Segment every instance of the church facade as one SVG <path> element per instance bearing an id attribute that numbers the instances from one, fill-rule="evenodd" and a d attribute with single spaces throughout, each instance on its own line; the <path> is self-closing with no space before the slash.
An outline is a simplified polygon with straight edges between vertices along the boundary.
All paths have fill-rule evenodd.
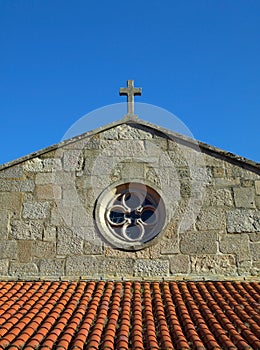
<path id="1" fill-rule="evenodd" d="M 77 279 L 134 280 L 142 279 L 153 280 L 187 280 L 260 279 L 260 168 L 258 164 L 138 119 L 133 112 L 133 100 L 128 100 L 128 115 L 122 120 L 1 166 L 0 172 L 0 275 L 2 279 Z"/>

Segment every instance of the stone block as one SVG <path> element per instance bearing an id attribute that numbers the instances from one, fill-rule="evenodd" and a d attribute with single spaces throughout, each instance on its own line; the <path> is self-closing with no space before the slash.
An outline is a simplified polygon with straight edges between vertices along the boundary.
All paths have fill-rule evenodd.
<path id="1" fill-rule="evenodd" d="M 256 180 L 255 182 L 255 186 L 256 194 L 259 195 L 260 195 L 260 180 Z"/>
<path id="2" fill-rule="evenodd" d="M 99 258 L 101 259 L 100 268 L 100 272 L 101 276 L 108 277 L 116 277 L 133 276 L 134 266 L 134 260 L 128 259 L 107 258 L 105 259 Z"/>
<path id="3" fill-rule="evenodd" d="M 251 261 L 243 261 L 238 263 L 238 275 L 241 276 L 250 276 L 252 273 L 252 265 Z"/>
<path id="4" fill-rule="evenodd" d="M 57 254 L 64 256 L 69 255 L 79 255 L 83 254 L 83 245 L 84 239 L 80 236 L 75 233 L 77 232 L 73 232 L 69 229 L 64 227 L 59 227 L 57 233 Z"/>
<path id="5" fill-rule="evenodd" d="M 35 241 L 33 243 L 32 252 L 34 257 L 41 258 L 43 257 L 48 259 L 49 258 L 54 258 L 56 254 L 56 244 L 53 242 Z"/>
<path id="6" fill-rule="evenodd" d="M 234 178 L 230 178 L 226 177 L 224 178 L 215 178 L 214 183 L 215 181 L 215 187 L 218 188 L 225 188 L 236 187 L 241 185 L 240 181 L 240 177 Z"/>
<path id="7" fill-rule="evenodd" d="M 41 159 L 38 157 L 31 159 L 26 161 L 23 166 L 24 171 L 28 172 L 37 173 L 43 172 L 45 173 L 50 172 L 61 169 L 61 160 L 57 158 L 49 158 Z"/>
<path id="8" fill-rule="evenodd" d="M 179 274 L 186 274 L 190 273 L 190 259 L 188 255 L 178 254 L 176 255 L 174 255 L 169 258 L 170 266 L 170 274 L 174 274 L 172 275 Z"/>
<path id="9" fill-rule="evenodd" d="M 233 189 L 234 193 L 235 206 L 238 208 L 255 208 L 255 201 L 254 203 L 255 192 L 253 188 L 241 187 Z"/>
<path id="10" fill-rule="evenodd" d="M 244 232 L 245 233 L 249 233 L 260 232 L 260 211 L 258 210 L 246 209 L 235 209 L 227 212 L 227 231 L 230 233 L 240 233 Z"/>
<path id="11" fill-rule="evenodd" d="M 38 200 L 50 200 L 61 199 L 61 189 L 59 186 L 51 184 L 48 184 L 44 185 L 37 185 L 35 189 L 35 198 Z"/>
<path id="12" fill-rule="evenodd" d="M 132 157 L 138 158 L 143 157 L 146 155 L 146 151 L 144 146 L 144 142 L 140 140 L 125 140 L 119 141 L 105 140 L 101 140 L 101 143 L 102 153 L 100 153 L 100 157 L 129 157 L 134 158 Z"/>
<path id="13" fill-rule="evenodd" d="M 0 276 L 8 276 L 9 263 L 9 259 L 0 259 Z"/>
<path id="14" fill-rule="evenodd" d="M 216 232 L 212 232 L 208 231 L 210 232 L 186 232 L 181 234 L 180 237 L 180 249 L 181 253 L 186 254 L 216 254 L 217 252 L 217 234 Z"/>
<path id="15" fill-rule="evenodd" d="M 40 240 L 42 239 L 43 231 L 43 223 L 40 221 L 36 221 L 24 220 L 26 221 L 20 220 L 12 220 L 11 223 L 10 228 L 11 226 L 10 234 L 13 239 L 17 239 L 26 240 L 30 239 L 31 240 Z"/>
<path id="16" fill-rule="evenodd" d="M 233 277 L 237 275 L 237 270 L 236 266 L 235 257 L 231 255 L 203 255 L 199 256 L 191 256 L 191 270 L 192 274 L 195 274 L 201 276 L 207 276 L 207 277 L 211 276 L 217 278 L 223 276 L 231 276 Z"/>
<path id="17" fill-rule="evenodd" d="M 12 240 L 3 240 L 5 241 L 0 241 L 0 255 L 1 259 L 6 258 L 12 259 L 16 259 L 17 257 L 17 242 Z"/>
<path id="18" fill-rule="evenodd" d="M 90 278 L 97 277 L 100 275 L 101 269 L 101 260 L 95 257 L 91 256 L 88 257 L 84 256 L 69 256 L 71 257 L 67 257 L 66 261 L 65 274 L 68 276 L 74 276 L 72 277 L 80 276 L 92 277 Z"/>
<path id="19" fill-rule="evenodd" d="M 251 233 L 249 233 L 249 237 L 251 242 L 260 242 L 260 230 L 259 232 Z"/>
<path id="20" fill-rule="evenodd" d="M 43 172 L 52 172 L 59 171 L 63 168 L 62 167 L 61 159 L 57 158 L 47 158 L 42 160 L 43 166 Z"/>
<path id="21" fill-rule="evenodd" d="M 213 177 L 218 178 L 224 178 L 225 176 L 225 171 L 224 167 L 213 167 Z"/>
<path id="22" fill-rule="evenodd" d="M 100 255 L 104 253 L 104 248 L 102 243 L 100 241 L 99 244 L 95 244 L 86 240 L 84 242 L 83 250 L 83 254 L 86 255 Z"/>
<path id="23" fill-rule="evenodd" d="M 222 208 L 212 207 L 208 207 L 206 208 L 202 208 L 197 218 L 196 225 L 198 230 L 224 230 L 226 227 L 226 221 L 225 212 Z"/>
<path id="24" fill-rule="evenodd" d="M 144 179 L 144 174 L 145 168 L 144 170 L 144 165 L 143 163 L 133 162 L 135 161 L 128 163 L 124 163 L 122 169 L 122 178 L 129 179 L 134 179 L 132 178 L 139 179 Z"/>
<path id="25" fill-rule="evenodd" d="M 23 263 L 28 262 L 30 262 L 32 259 L 32 248 L 33 244 L 32 241 L 19 240 L 17 243 L 18 249 L 18 261 Z"/>
<path id="26" fill-rule="evenodd" d="M 9 217 L 8 210 L 6 210 L 2 209 L 1 211 L 0 209 L 0 230 L 3 229 L 7 229 L 9 221 Z"/>
<path id="27" fill-rule="evenodd" d="M 17 211 L 17 212 L 21 210 L 21 203 L 22 197 L 20 193 L 10 192 L 0 192 L 0 210 L 3 209 L 9 209 L 13 211 Z"/>
<path id="28" fill-rule="evenodd" d="M 50 214 L 50 203 L 48 202 L 29 202 L 23 204 L 23 210 L 22 214 L 23 218 L 27 219 L 42 219 L 47 218 Z"/>
<path id="29" fill-rule="evenodd" d="M 21 178 L 23 175 L 23 173 L 21 165 L 17 165 L 4 169 L 3 168 L 0 172 L 0 178 L 10 178 L 14 179 Z"/>
<path id="30" fill-rule="evenodd" d="M 33 192 L 35 187 L 35 184 L 33 180 L 19 180 L 21 181 L 15 180 L 17 181 L 13 181 L 12 188 L 11 190 L 15 192 Z"/>
<path id="31" fill-rule="evenodd" d="M 250 250 L 252 258 L 253 261 L 255 262 L 257 262 L 255 261 L 260 262 L 260 242 L 254 242 L 250 243 Z"/>
<path id="32" fill-rule="evenodd" d="M 65 270 L 65 259 L 41 259 L 39 263 L 39 267 L 40 275 L 43 276 L 58 276 L 56 277 L 64 276 Z"/>
<path id="33" fill-rule="evenodd" d="M 250 255 L 249 242 L 249 238 L 247 234 L 227 234 L 220 239 L 220 244 L 219 248 L 221 253 L 228 254 L 232 254 L 237 256 L 237 261 L 239 262 L 246 261 L 250 261 L 251 259 Z"/>
<path id="34" fill-rule="evenodd" d="M 143 277 L 158 277 L 156 276 L 167 277 L 169 274 L 169 261 L 167 260 L 158 260 L 136 259 L 134 263 L 134 276 Z"/>
<path id="35" fill-rule="evenodd" d="M 31 172 L 38 172 L 36 173 L 43 171 L 43 161 L 39 158 L 34 158 L 29 160 L 28 160 L 24 163 L 23 167 L 24 171 Z"/>
<path id="36" fill-rule="evenodd" d="M 258 209 L 260 209 L 260 195 L 256 195 L 255 198 L 255 202 L 257 210 Z"/>
<path id="37" fill-rule="evenodd" d="M 35 179 L 35 183 L 36 185 L 40 185 L 53 184 L 54 182 L 55 174 L 51 173 L 37 173 Z"/>
<path id="38" fill-rule="evenodd" d="M 9 272 L 10 276 L 18 278 L 25 278 L 31 277 L 38 276 L 38 268 L 36 264 L 31 262 L 27 263 L 11 262 L 10 263 Z"/>
<path id="39" fill-rule="evenodd" d="M 204 206 L 221 207 L 225 206 L 230 207 L 234 206 L 231 190 L 232 189 L 216 189 L 213 187 L 209 188 L 208 187 L 205 194 L 204 203 L 203 201 Z"/>
<path id="40" fill-rule="evenodd" d="M 83 154 L 82 150 L 78 150 L 74 149 L 76 150 L 66 150 L 64 151 L 63 160 L 63 169 L 66 171 L 79 171 L 83 169 L 84 161 Z"/>
<path id="41" fill-rule="evenodd" d="M 175 239 L 169 239 L 161 240 L 160 245 L 160 253 L 163 254 L 175 254 L 180 252 L 179 241 L 177 238 Z"/>
<path id="42" fill-rule="evenodd" d="M 43 241 L 56 242 L 56 232 L 57 230 L 55 226 L 49 226 L 49 225 L 44 228 L 43 239 Z"/>

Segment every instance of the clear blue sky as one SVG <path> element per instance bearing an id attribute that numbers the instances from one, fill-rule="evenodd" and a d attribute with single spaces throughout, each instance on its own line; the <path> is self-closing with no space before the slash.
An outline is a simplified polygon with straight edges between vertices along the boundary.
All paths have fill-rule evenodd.
<path id="1" fill-rule="evenodd" d="M 1 121 L 0 164 L 59 142 L 70 126 L 85 114 L 103 106 L 126 101 L 118 93 L 119 86 L 124 86 L 127 79 L 135 79 L 135 85 L 143 87 L 143 96 L 135 98 L 140 102 L 152 104 L 166 109 L 178 116 L 192 132 L 196 139 L 256 161 L 260 162 L 259 120 L 260 114 L 260 0 L 197 0 L 130 1 L 42 0 L 0 0 L 0 115 Z"/>

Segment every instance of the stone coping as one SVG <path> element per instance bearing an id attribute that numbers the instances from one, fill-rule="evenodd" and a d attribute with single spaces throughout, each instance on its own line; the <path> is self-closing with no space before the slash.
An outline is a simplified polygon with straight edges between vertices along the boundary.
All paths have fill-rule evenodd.
<path id="1" fill-rule="evenodd" d="M 234 154 L 232 153 L 196 140 L 184 135 L 175 132 L 144 120 L 138 119 L 137 120 L 133 119 L 134 120 L 123 118 L 114 122 L 87 132 L 56 144 L 50 146 L 40 150 L 6 163 L 0 165 L 0 171 L 23 162 L 30 159 L 37 157 L 49 152 L 68 145 L 102 132 L 123 124 L 136 125 L 156 130 L 156 131 L 164 134 L 169 137 L 173 138 L 175 141 L 191 147 L 199 146 L 201 150 L 210 155 L 214 157 L 223 158 L 228 161 L 242 166 L 250 170 L 255 172 L 260 173 L 260 163 L 254 161 Z"/>

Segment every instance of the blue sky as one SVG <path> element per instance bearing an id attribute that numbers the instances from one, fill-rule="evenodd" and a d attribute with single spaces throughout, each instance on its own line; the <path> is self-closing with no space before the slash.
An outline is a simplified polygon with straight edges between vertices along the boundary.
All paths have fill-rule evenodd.
<path id="1" fill-rule="evenodd" d="M 84 115 L 96 109 L 107 105 L 125 102 L 125 97 L 119 97 L 119 87 L 124 86 L 127 79 L 135 79 L 135 85 L 143 89 L 142 97 L 135 97 L 138 102 L 156 105 L 173 113 L 181 120 L 198 140 L 251 159 L 260 162 L 259 120 L 260 112 L 260 0 L 197 0 L 132 1 L 40 0 L 0 0 L 0 116 L 1 120 L 0 163 L 6 162 L 56 143 L 60 141 L 71 125 Z M 103 118 L 103 124 L 112 120 Z"/>

